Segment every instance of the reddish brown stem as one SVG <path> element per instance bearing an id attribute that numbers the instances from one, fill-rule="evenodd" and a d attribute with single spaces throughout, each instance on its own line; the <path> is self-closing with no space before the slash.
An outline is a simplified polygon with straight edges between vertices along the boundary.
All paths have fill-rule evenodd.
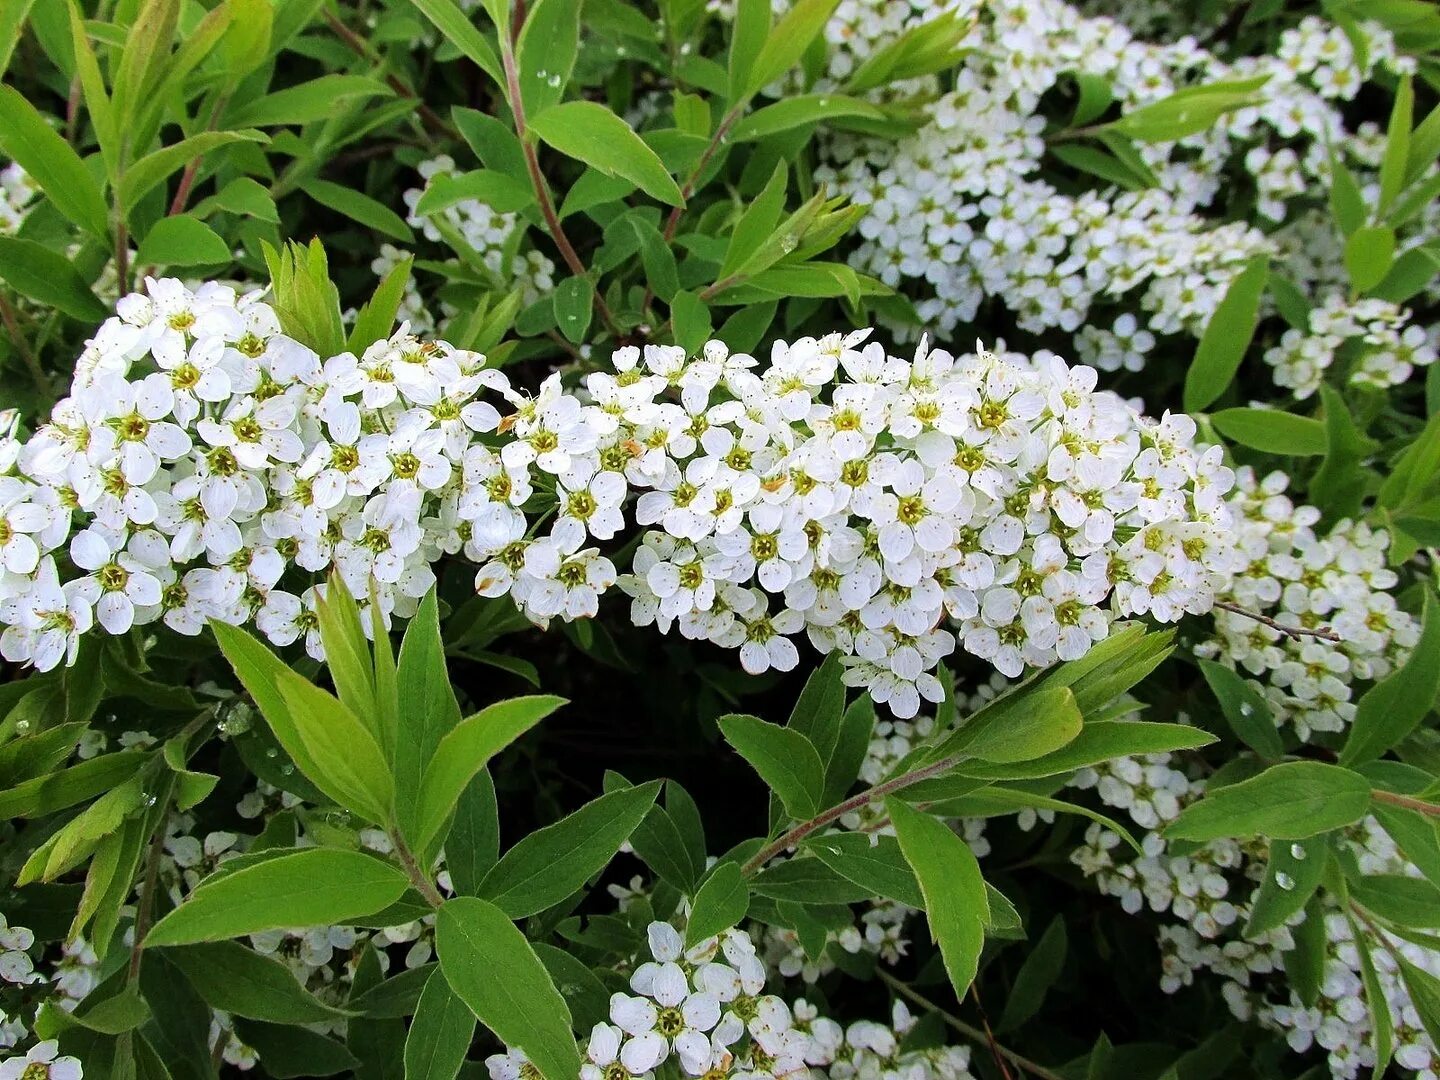
<path id="1" fill-rule="evenodd" d="M 1296 640 L 1306 637 L 1313 637 L 1336 643 L 1343 641 L 1340 635 L 1327 626 L 1314 629 L 1292 626 L 1281 623 L 1270 617 L 1226 601 L 1215 600 L 1212 607 L 1254 620 Z"/>

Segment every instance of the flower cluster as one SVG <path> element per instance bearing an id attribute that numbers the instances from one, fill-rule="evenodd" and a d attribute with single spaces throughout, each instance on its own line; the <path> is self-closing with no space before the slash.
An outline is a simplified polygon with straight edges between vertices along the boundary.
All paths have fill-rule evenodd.
<path id="1" fill-rule="evenodd" d="M 1072 860 L 1106 894 L 1119 898 L 1127 913 L 1147 908 L 1173 919 L 1159 927 L 1163 990 L 1170 994 L 1192 983 L 1197 971 L 1210 971 L 1224 979 L 1223 994 L 1236 1017 L 1282 1032 L 1295 1052 L 1324 1048 L 1332 1076 L 1350 1078 L 1375 1065 L 1374 1037 L 1364 989 L 1362 950 L 1368 954 L 1395 1025 L 1395 1063 L 1428 1078 L 1440 1071 L 1440 1052 L 1427 1034 L 1400 973 L 1398 957 L 1432 975 L 1440 975 L 1440 953 L 1354 917 L 1326 890 L 1318 894 L 1327 950 L 1317 1002 L 1307 1006 L 1283 978 L 1286 956 L 1295 946 L 1292 928 L 1307 917 L 1302 909 L 1283 927 L 1254 936 L 1242 933 L 1270 861 L 1266 841 L 1215 840 L 1185 854 L 1172 854 L 1160 833 L 1146 832 L 1141 856 L 1128 859 L 1118 834 L 1097 824 L 1087 830 L 1086 843 L 1072 853 Z M 1142 760 L 1118 758 L 1077 778 L 1077 786 L 1093 786 L 1103 803 L 1126 811 L 1137 824 L 1150 830 L 1177 816 L 1181 808 L 1204 793 L 1205 782 L 1187 773 L 1168 754 Z M 1340 845 L 1361 874 L 1421 876 L 1372 817 L 1343 832 Z M 1295 889 L 1294 878 L 1281 871 L 1273 879 L 1280 889 Z M 1310 857 L 1305 845 L 1290 845 L 1292 859 Z"/>
<path id="2" fill-rule="evenodd" d="M 866 210 L 852 264 L 907 292 L 924 323 L 947 331 L 974 318 L 982 302 L 997 297 L 1028 332 L 1077 331 L 1076 355 L 1097 367 L 1138 369 L 1164 335 L 1198 335 L 1243 264 L 1260 254 L 1278 257 L 1291 277 L 1309 282 L 1316 247 L 1328 248 L 1317 307 L 1348 308 L 1342 239 L 1327 214 L 1313 212 L 1330 186 L 1330 148 L 1341 154 L 1371 200 L 1385 136 L 1373 123 L 1347 133 L 1339 109 L 1379 67 L 1406 72 L 1414 62 L 1397 54 L 1390 33 L 1373 22 L 1341 27 L 1310 16 L 1283 32 L 1276 54 L 1226 62 L 1185 36 L 1163 45 L 1146 42 L 1113 18 L 1092 15 L 1063 0 L 940 0 L 899 7 L 876 0 L 846 0 L 826 28 L 831 54 L 821 87 L 841 83 L 860 61 L 901 32 L 951 12 L 966 21 L 965 58 L 919 130 L 894 143 L 839 134 L 821 138 L 827 162 L 816 174 Z M 1057 162 L 1044 133 L 1056 119 L 1041 112 L 1041 100 L 1074 75 L 1103 80 L 1126 112 L 1203 82 L 1263 78 L 1252 105 L 1222 116 L 1210 130 L 1176 140 L 1139 143 L 1139 153 L 1156 182 L 1142 191 L 1121 191 L 1112 186 L 1075 194 L 1048 179 Z M 1372 352 L 1351 374 L 1358 381 L 1392 385 L 1406 377 L 1406 364 L 1430 361 L 1406 312 L 1395 310 L 1381 341 L 1358 334 Z M 1295 345 L 1271 354 L 1279 384 L 1301 388 L 1315 377 L 1316 359 L 1293 356 Z M 1229 190 L 1255 191 L 1254 218 L 1285 227 L 1272 235 L 1243 222 L 1223 220 Z M 1434 236 L 1438 222 L 1425 213 L 1405 225 L 1402 246 Z M 1371 324 L 1363 304 L 1341 322 Z"/>
<path id="3" fill-rule="evenodd" d="M 0 477 L 0 654 L 45 669 L 70 660 L 94 622 L 113 635 L 159 620 L 180 634 L 198 634 L 207 619 L 253 625 L 278 646 L 301 639 L 319 656 L 315 603 L 330 569 L 383 618 L 409 615 L 434 581 L 433 563 L 456 553 L 480 566 L 475 585 L 482 596 L 508 595 L 534 622 L 589 617 L 617 579 L 632 599 L 632 619 L 737 649 L 748 672 L 794 668 L 801 629 L 819 649 L 845 654 L 848 679 L 904 717 L 941 693 L 932 669 L 959 644 L 1007 674 L 1083 655 L 1116 616 L 1148 613 L 1165 622 L 1207 610 L 1232 561 L 1225 496 L 1233 480 L 1217 449 L 1196 450 L 1188 418 L 1147 419 L 1096 385 L 1094 370 L 984 352 L 959 357 L 922 345 L 910 361 L 890 356 L 862 332 L 776 344 L 765 366 L 712 340 L 695 359 L 676 347 L 626 347 L 572 391 L 555 372 L 530 396 L 477 355 L 401 332 L 364 350 L 325 358 L 284 335 L 261 297 L 212 284 L 191 290 L 168 278 L 124 299 L 78 359 L 73 390 L 25 445 L 7 444 L 16 472 Z M 596 545 L 620 534 L 634 492 L 633 520 L 648 529 L 624 579 Z"/>
<path id="4" fill-rule="evenodd" d="M 1309 313 L 1308 332 L 1293 328 L 1286 331 L 1276 345 L 1266 351 L 1264 359 L 1272 368 L 1276 383 L 1293 391 L 1301 400 L 1315 395 L 1327 371 L 1346 348 L 1348 355 L 1359 355 L 1350 377 L 1355 382 L 1383 388 L 1405 384 L 1417 367 L 1433 364 L 1436 358 L 1434 329 L 1427 331 L 1425 327 L 1408 321 L 1409 312 L 1390 302 L 1372 298 L 1351 300 L 1341 292 L 1332 292 Z"/>
<path id="5" fill-rule="evenodd" d="M 636 966 L 629 979 L 630 992 L 611 995 L 608 1022 L 596 1023 L 587 1040 L 580 1080 L 650 1077 L 667 1059 L 677 1061 L 683 1075 L 718 1080 L 731 1076 L 751 1080 L 828 1076 L 831 1080 L 899 1076 L 917 1080 L 970 1080 L 968 1047 L 948 1046 L 918 1050 L 902 1050 L 901 1038 L 916 1022 L 902 1002 L 895 1002 L 891 1024 L 862 1020 L 843 1027 L 802 998 L 791 1002 L 766 990 L 766 972 L 748 935 L 733 929 L 685 950 L 681 934 L 669 923 L 656 921 L 647 928 L 650 958 Z M 522 1051 L 512 1049 L 485 1059 L 492 1080 L 519 1080 L 534 1073 Z"/>
<path id="6" fill-rule="evenodd" d="M 1201 645 L 1196 652 L 1217 659 L 1258 680 L 1278 720 L 1290 723 L 1303 741 L 1316 732 L 1341 732 L 1354 715 L 1355 683 L 1378 680 L 1402 663 L 1420 636 L 1417 620 L 1399 607 L 1391 592 L 1399 578 L 1388 564 L 1389 535 L 1359 522 L 1344 520 L 1322 534 L 1316 530 L 1321 514 L 1313 506 L 1297 505 L 1284 493 L 1289 479 L 1279 471 L 1259 479 L 1249 467 L 1239 469 L 1231 503 L 1240 567 L 1220 597 L 1247 610 L 1264 614 L 1284 625 L 1306 628 L 1330 626 L 1341 639 L 1337 642 L 1315 637 L 1294 638 L 1246 616 L 1225 610 L 1215 611 L 1216 638 Z"/>

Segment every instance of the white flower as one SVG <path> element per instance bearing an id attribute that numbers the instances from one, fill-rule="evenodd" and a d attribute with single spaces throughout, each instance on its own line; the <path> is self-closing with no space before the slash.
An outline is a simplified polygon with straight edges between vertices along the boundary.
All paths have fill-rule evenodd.
<path id="1" fill-rule="evenodd" d="M 80 1061 L 72 1056 L 57 1057 L 59 1044 L 54 1040 L 47 1040 L 38 1043 L 28 1051 L 24 1058 L 12 1057 L 0 1064 L 0 1080 L 73 1080 L 81 1080 L 83 1073 Z"/>

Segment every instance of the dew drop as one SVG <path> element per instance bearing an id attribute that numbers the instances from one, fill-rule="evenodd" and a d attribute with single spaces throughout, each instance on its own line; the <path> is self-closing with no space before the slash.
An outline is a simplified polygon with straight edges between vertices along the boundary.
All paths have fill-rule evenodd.
<path id="1" fill-rule="evenodd" d="M 293 774 L 295 770 L 294 765 L 287 763 L 282 765 L 280 770 L 283 775 L 288 776 Z"/>
<path id="2" fill-rule="evenodd" d="M 278 750 L 272 747 L 266 750 L 266 757 L 272 759 L 278 757 Z"/>
<path id="3" fill-rule="evenodd" d="M 31 722 L 26 719 L 20 719 L 15 726 L 15 731 L 17 735 L 23 736 L 29 733 L 31 726 Z"/>
<path id="4" fill-rule="evenodd" d="M 1298 843 L 1293 843 L 1290 847 L 1290 853 L 1293 858 L 1298 861 L 1303 861 L 1308 857 L 1308 853 L 1305 847 Z"/>
<path id="5" fill-rule="evenodd" d="M 828 106 L 829 103 L 828 98 L 822 97 L 818 100 L 817 105 L 821 108 L 829 107 Z"/>
<path id="6" fill-rule="evenodd" d="M 1294 878 L 1283 872 L 1278 872 L 1275 876 L 1275 881 L 1278 887 L 1285 891 L 1292 891 L 1295 887 L 1295 883 Z"/>
<path id="7" fill-rule="evenodd" d="M 142 802 L 145 807 L 153 807 L 157 801 L 157 797 L 151 793 L 145 793 L 142 797 Z"/>
<path id="8" fill-rule="evenodd" d="M 536 78 L 543 80 L 548 79 L 549 74 L 546 70 L 542 69 L 536 72 Z"/>
<path id="9" fill-rule="evenodd" d="M 552 88 L 557 88 L 561 86 L 562 80 L 560 75 L 557 74 L 550 76 L 546 83 Z"/>
<path id="10" fill-rule="evenodd" d="M 623 45 L 618 45 L 615 50 L 618 57 L 623 57 L 628 55 L 628 49 Z"/>
<path id="11" fill-rule="evenodd" d="M 1240 705 L 1240 712 L 1242 716 L 1248 717 L 1252 715 L 1254 711 L 1253 706 L 1247 702 Z"/>

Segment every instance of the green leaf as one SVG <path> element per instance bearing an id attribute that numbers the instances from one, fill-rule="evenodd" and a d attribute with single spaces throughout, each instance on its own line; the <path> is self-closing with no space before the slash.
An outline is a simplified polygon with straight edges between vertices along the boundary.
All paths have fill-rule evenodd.
<path id="1" fill-rule="evenodd" d="M 1359 292 L 1364 293 L 1379 285 L 1387 275 L 1394 262 L 1396 247 L 1396 236 L 1394 230 L 1388 226 L 1379 225 L 1358 227 L 1347 239 L 1344 251 L 1344 263 L 1353 288 Z"/>
<path id="2" fill-rule="evenodd" d="M 387 822 L 394 797 L 393 779 L 381 749 L 368 729 L 337 699 L 294 672 L 286 671 L 278 677 L 277 686 L 318 774 L 309 777 L 316 785 L 343 805 L 375 823 Z"/>
<path id="3" fill-rule="evenodd" d="M 1362 818 L 1369 809 L 1371 785 L 1366 778 L 1348 769 L 1315 761 L 1292 761 L 1276 765 L 1249 779 L 1211 790 L 1202 799 L 1185 808 L 1163 831 L 1171 839 L 1206 841 L 1223 837 L 1247 837 L 1258 835 L 1285 840 L 1303 839 L 1352 824 Z"/>
<path id="4" fill-rule="evenodd" d="M 891 797 L 884 802 L 903 852 L 915 873 L 925 901 L 926 918 L 954 990 L 963 999 L 977 972 L 989 910 L 985 883 L 973 853 L 963 839 L 939 820 Z"/>
<path id="5" fill-rule="evenodd" d="M 597 798 L 561 820 L 525 836 L 502 856 L 481 882 L 479 893 L 512 918 L 523 918 L 553 906 L 583 886 L 590 877 L 604 868 L 645 817 L 659 793 L 660 781 L 652 781 L 645 784 L 610 792 Z"/>
<path id="6" fill-rule="evenodd" d="M 1083 719 L 1073 691 L 1068 687 L 1041 690 L 1028 696 L 1023 709 L 1003 714 L 1003 722 L 989 724 L 980 716 L 960 730 L 955 749 L 969 757 L 997 764 L 1011 764 L 1036 760 L 1059 750 L 1073 741 L 1081 732 Z"/>
<path id="7" fill-rule="evenodd" d="M 1270 706 L 1264 697 L 1238 673 L 1222 664 L 1211 660 L 1201 659 L 1199 664 L 1207 682 L 1220 703 L 1223 714 L 1238 737 L 1268 761 L 1277 761 L 1284 756 L 1284 746 L 1277 729 Z"/>
<path id="8" fill-rule="evenodd" d="M 8 85 L 0 85 L 0 151 L 21 166 L 62 215 L 103 242 L 109 243 L 109 214 L 101 189 L 76 153 L 19 91 Z"/>
<path id="9" fill-rule="evenodd" d="M 413 231 L 398 214 L 378 201 L 349 187 L 320 179 L 311 179 L 301 184 L 301 189 L 318 204 L 335 211 L 369 228 L 407 244 L 414 241 Z"/>
<path id="10" fill-rule="evenodd" d="M 1360 963 L 1365 1000 L 1370 1013 L 1372 1030 L 1371 1038 L 1376 1060 L 1373 1067 L 1372 1076 L 1381 1077 L 1386 1073 L 1394 1050 L 1394 1030 L 1393 1019 L 1385 992 L 1377 974 L 1368 944 L 1371 939 L 1363 931 L 1354 918 L 1347 911 L 1346 916 L 1350 923 Z"/>
<path id="11" fill-rule="evenodd" d="M 838 5 L 839 0 L 797 0 L 785 13 L 767 36 L 746 78 L 741 84 L 744 88 L 740 97 L 747 98 L 783 75 L 799 61 L 802 55 L 821 32 Z"/>
<path id="12" fill-rule="evenodd" d="M 505 1045 L 522 1049 L 546 1080 L 574 1080 L 582 1064 L 571 1030 L 572 1020 L 570 1009 L 528 941 L 498 907 L 477 898 L 462 897 L 449 900 L 438 911 L 436 923 L 437 950 L 448 984 L 479 1019 Z"/>
<path id="13" fill-rule="evenodd" d="M 768 723 L 756 717 L 742 714 L 733 714 L 720 718 L 718 724 L 724 737 L 756 771 L 783 803 L 787 812 L 796 819 L 810 818 L 819 811 L 824 784 L 824 766 L 814 746 L 800 732 Z"/>
<path id="14" fill-rule="evenodd" d="M 432 177 L 416 203 L 413 211 L 416 216 L 428 216 L 439 213 L 458 202 L 474 199 L 483 202 L 496 211 L 504 213 L 521 211 L 536 202 L 533 190 L 529 185 L 506 173 L 490 169 L 480 169 L 460 174 L 439 173 Z"/>
<path id="15" fill-rule="evenodd" d="M 1088 807 L 1017 788 L 991 787 L 982 788 L 958 797 L 941 799 L 929 808 L 931 812 L 944 816 L 987 817 L 1012 814 L 1025 809 L 1035 809 L 1080 815 L 1098 823 L 1116 834 L 1137 852 L 1141 853 L 1141 846 L 1128 829 L 1115 820 Z M 921 785 L 912 790 L 917 799 L 923 789 Z M 906 791 L 907 801 L 914 801 L 907 797 L 913 792 Z"/>
<path id="16" fill-rule="evenodd" d="M 893 837 L 853 832 L 839 832 L 808 839 L 805 844 L 818 858 L 844 877 L 869 890 L 877 897 L 896 900 L 910 907 L 923 909 L 924 900 L 919 884 L 897 841 Z"/>
<path id="17" fill-rule="evenodd" d="M 471 22 L 469 18 L 457 5 L 454 0 L 410 0 L 416 8 L 431 21 L 446 39 L 502 87 L 506 84 L 500 63 L 490 43 Z"/>
<path id="18" fill-rule="evenodd" d="M 1267 81 L 1268 75 L 1223 81 L 1181 89 L 1163 99 L 1134 108 L 1111 126 L 1129 137 L 1142 141 L 1170 142 L 1208 130 L 1223 115 L 1255 103 L 1254 93 Z"/>
<path id="19" fill-rule="evenodd" d="M 885 113 L 875 106 L 861 99 L 837 94 L 810 94 L 793 96 L 758 110 L 742 120 L 732 129 L 731 137 L 734 142 L 754 141 L 767 136 L 836 118 L 859 117 L 880 121 L 885 120 Z"/>
<path id="20" fill-rule="evenodd" d="M 1057 980 L 1064 965 L 1068 946 L 1064 917 L 1056 915 L 1039 941 L 1026 957 L 1018 972 L 1001 1016 L 997 1030 L 1012 1031 L 1019 1027 L 1038 1012 L 1050 987 Z"/>
<path id="21" fill-rule="evenodd" d="M 517 738 L 566 702 L 561 698 L 545 695 L 516 698 L 494 704 L 469 717 L 442 738 L 426 767 L 421 791 L 417 835 L 419 846 L 427 848 L 473 777 L 497 754 Z"/>
<path id="22" fill-rule="evenodd" d="M 1184 388 L 1184 407 L 1187 412 L 1201 412 L 1222 395 L 1233 379 L 1255 332 L 1260 304 L 1268 274 L 1268 256 L 1256 256 L 1232 282 L 1206 327 L 1187 373 Z"/>
<path id="23" fill-rule="evenodd" d="M 561 100 L 572 75 L 578 50 L 579 32 L 583 0 L 540 0 L 528 12 L 515 49 L 525 114 L 533 116 Z"/>
<path id="24" fill-rule="evenodd" d="M 1257 938 L 1284 925 L 1306 905 L 1319 886 L 1324 874 L 1328 857 L 1328 845 L 1325 837 L 1313 837 L 1307 840 L 1273 842 L 1270 846 L 1265 879 L 1254 897 L 1249 918 L 1243 931 L 1247 938 Z"/>
<path id="25" fill-rule="evenodd" d="M 24 28 L 26 19 L 34 0 L 0 0 L 0 76 L 5 73 L 15 46 Z"/>
<path id="26" fill-rule="evenodd" d="M 331 1076 L 355 1070 L 360 1063 L 343 1044 L 307 1028 L 241 1019 L 235 1021 L 236 1036 L 245 1045 L 251 1047 L 264 1062 L 266 1075 L 281 1080 L 298 1077 Z"/>
<path id="27" fill-rule="evenodd" d="M 0 236 L 0 278 L 22 295 L 82 322 L 99 323 L 108 315 L 108 309 L 95 295 L 85 280 L 65 256 L 45 245 L 30 240 Z"/>
<path id="28" fill-rule="evenodd" d="M 1429 244 L 1422 244 L 1408 249 L 1399 254 L 1381 282 L 1370 291 L 1372 296 L 1398 304 L 1404 304 L 1430 285 L 1440 268 L 1440 250 Z"/>
<path id="29" fill-rule="evenodd" d="M 858 885 L 816 857 L 801 857 L 769 866 L 754 877 L 751 883 L 753 892 L 762 897 L 804 905 L 850 904 L 873 898 L 874 894 L 868 886 Z"/>
<path id="30" fill-rule="evenodd" d="M 697 294 L 691 291 L 679 291 L 671 298 L 671 315 L 675 341 L 689 354 L 698 353 L 714 330 L 709 309 L 703 301 L 699 300 Z"/>
<path id="31" fill-rule="evenodd" d="M 1378 874 L 1357 877 L 1350 882 L 1350 895 L 1356 903 L 1388 922 L 1409 929 L 1440 929 L 1440 889 L 1426 879 L 1411 877 L 1400 874 Z"/>
<path id="32" fill-rule="evenodd" d="M 728 56 L 726 94 L 732 105 L 739 104 L 744 97 L 755 62 L 771 34 L 772 9 L 769 0 L 737 0 Z"/>
<path id="33" fill-rule="evenodd" d="M 1327 444 L 1323 421 L 1270 408 L 1231 408 L 1212 414 L 1211 419 L 1218 431 L 1232 441 L 1264 452 L 1292 456 L 1312 456 L 1324 454 Z"/>
<path id="34" fill-rule="evenodd" d="M 120 182 L 118 196 L 122 212 L 128 219 L 135 208 L 147 194 L 173 174 L 216 148 L 238 142 L 264 142 L 268 139 L 262 132 L 251 130 L 240 131 L 206 132 L 188 138 L 155 151 L 135 162 L 127 168 Z M 273 200 L 270 204 L 273 213 Z"/>
<path id="35" fill-rule="evenodd" d="M 409 623 L 402 643 L 396 676 L 399 707 L 393 757 L 397 796 L 397 818 L 403 832 L 412 837 L 423 853 L 428 853 L 434 835 L 425 828 L 433 823 L 425 818 L 424 777 L 443 738 L 461 726 L 461 712 L 448 674 L 439 620 L 438 595 L 432 587 Z M 454 789 L 440 816 L 448 815 L 469 776 Z"/>
<path id="36" fill-rule="evenodd" d="M 1408 860 L 1416 866 L 1435 885 L 1440 886 L 1440 832 L 1435 819 L 1420 812 L 1378 803 L 1372 807 L 1372 813 L 1395 842 Z"/>
<path id="37" fill-rule="evenodd" d="M 594 285 L 587 277 L 570 277 L 560 282 L 553 295 L 553 302 L 556 324 L 567 339 L 573 343 L 579 344 L 583 343 L 590 324 L 594 301 Z"/>
<path id="38" fill-rule="evenodd" d="M 1366 478 L 1360 464 L 1376 445 L 1358 429 L 1342 395 L 1327 383 L 1322 383 L 1320 390 L 1324 408 L 1327 442 L 1326 456 L 1308 486 L 1311 497 L 1326 513 L 1326 519 L 1330 521 L 1353 516 L 1358 512 L 1364 497 Z"/>
<path id="39" fill-rule="evenodd" d="M 127 780 L 151 757 L 141 751 L 123 751 L 82 761 L 59 771 L 25 781 L 0 793 L 0 818 L 38 818 L 91 799 Z"/>
<path id="40" fill-rule="evenodd" d="M 182 970 L 196 991 L 213 1007 L 238 1016 L 287 1024 L 329 1023 L 345 1015 L 342 1011 L 325 1004 L 303 987 L 288 966 L 236 942 L 217 941 L 167 949 L 166 957 Z"/>
<path id="41" fill-rule="evenodd" d="M 161 219 L 149 230 L 140 244 L 136 258 L 137 266 L 154 265 L 170 267 L 202 266 L 228 263 L 233 259 L 230 247 L 212 228 L 190 215 L 176 215 Z"/>
<path id="42" fill-rule="evenodd" d="M 1379 176 L 1380 189 L 1377 210 L 1381 216 L 1387 211 L 1404 186 L 1413 118 L 1414 95 L 1411 77 L 1405 76 L 1399 81 L 1388 124 L 1386 145 Z"/>
<path id="43" fill-rule="evenodd" d="M 1410 734 L 1430 711 L 1440 690 L 1440 606 L 1427 590 L 1420 639 L 1403 666 L 1372 687 L 1360 698 L 1339 760 L 1342 765 L 1356 765 L 1379 757 Z"/>
<path id="44" fill-rule="evenodd" d="M 1314 1007 L 1319 997 L 1319 992 L 1328 956 L 1328 944 L 1324 911 L 1319 897 L 1313 897 L 1307 905 L 1305 919 L 1291 931 L 1296 947 L 1284 955 L 1286 976 L 1297 997 L 1308 1007 Z"/>
<path id="45" fill-rule="evenodd" d="M 420 998 L 404 1045 L 404 1067 L 406 1080 L 451 1080 L 458 1074 L 474 1035 L 475 1015 L 470 1008 L 451 988 L 442 969 L 431 972 Z"/>
<path id="46" fill-rule="evenodd" d="M 543 141 L 557 151 L 582 162 L 608 175 L 620 175 L 633 182 L 653 198 L 673 206 L 683 205 L 684 201 L 679 188 L 659 158 L 625 121 L 602 105 L 591 101 L 571 101 L 555 105 L 530 119 L 529 128 Z"/>
<path id="47" fill-rule="evenodd" d="M 1440 1045 L 1440 979 L 1402 957 L 1397 957 L 1404 984 L 1409 993 L 1412 1005 L 1433 1045 Z"/>
<path id="48" fill-rule="evenodd" d="M 390 336 L 409 281 L 414 257 L 407 255 L 394 265 L 377 286 L 369 301 L 361 307 L 347 341 L 349 350 L 358 354 L 375 342 Z"/>
<path id="49" fill-rule="evenodd" d="M 1362 193 L 1354 176 L 1332 150 L 1330 156 L 1332 183 L 1329 200 L 1332 214 L 1342 234 L 1348 238 L 1363 225 L 1368 215 Z"/>
<path id="50" fill-rule="evenodd" d="M 384 83 L 368 76 L 345 74 L 327 74 L 312 80 L 270 93 L 236 107 L 227 118 L 229 125 L 236 127 L 260 127 L 303 124 L 328 119 L 334 115 L 338 102 L 363 100 L 381 96 L 391 96 L 394 92 Z"/>
<path id="51" fill-rule="evenodd" d="M 287 853 L 204 881 L 174 910 L 156 923 L 144 940 L 147 947 L 217 941 L 270 929 L 341 924 L 370 916 L 397 901 L 409 885 L 403 873 L 386 862 L 360 852 L 329 848 L 312 848 Z"/>
<path id="52" fill-rule="evenodd" d="M 1079 735 L 1061 749 L 1034 760 L 1009 764 L 966 762 L 957 768 L 962 775 L 993 780 L 1027 779 L 1059 775 L 1117 757 L 1172 752 L 1176 750 L 1195 749 L 1216 741 L 1214 735 L 1192 726 L 1131 720 L 1099 720 L 1085 723 Z"/>
<path id="53" fill-rule="evenodd" d="M 488 772 L 482 768 L 466 786 L 457 803 L 451 827 L 444 839 L 447 869 L 456 893 L 476 895 L 485 874 L 499 857 L 499 821 L 494 786 Z"/>
<path id="54" fill-rule="evenodd" d="M 220 191 L 204 200 L 196 208 L 197 216 L 207 213 L 213 208 L 237 215 L 250 217 L 272 224 L 279 224 L 280 218 L 274 200 L 266 188 L 251 177 L 238 177 L 225 185 Z"/>
<path id="55" fill-rule="evenodd" d="M 783 211 L 787 188 L 787 164 L 782 158 L 775 166 L 771 176 L 760 193 L 750 204 L 733 228 L 718 277 L 722 279 L 730 276 L 757 251 L 773 231 Z"/>
<path id="56" fill-rule="evenodd" d="M 750 893 L 739 865 L 731 860 L 717 864 L 701 883 L 693 898 L 685 936 L 687 949 L 738 924 L 746 917 L 750 902 Z"/>

